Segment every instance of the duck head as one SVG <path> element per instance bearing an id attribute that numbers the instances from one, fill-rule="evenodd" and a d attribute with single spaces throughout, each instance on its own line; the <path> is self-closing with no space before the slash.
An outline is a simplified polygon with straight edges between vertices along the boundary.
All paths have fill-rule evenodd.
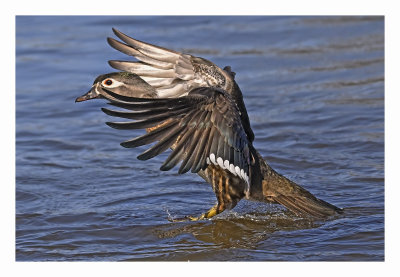
<path id="1" fill-rule="evenodd" d="M 124 72 L 115 72 L 111 73 L 101 75 L 96 78 L 93 84 L 91 89 L 85 94 L 77 98 L 76 98 L 75 102 L 80 102 L 92 99 L 105 98 L 111 99 L 114 98 L 107 93 L 107 90 L 119 95 L 131 97 L 146 98 L 154 98 L 158 96 L 156 90 L 137 75 L 132 73 Z"/>

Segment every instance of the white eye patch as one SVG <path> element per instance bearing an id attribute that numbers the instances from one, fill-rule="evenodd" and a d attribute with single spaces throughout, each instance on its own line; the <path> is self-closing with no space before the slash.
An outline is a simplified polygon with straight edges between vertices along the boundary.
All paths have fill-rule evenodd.
<path id="1" fill-rule="evenodd" d="M 110 88 L 115 88 L 120 86 L 124 84 L 123 83 L 116 80 L 112 78 L 108 78 L 104 80 L 101 83 L 103 87 Z"/>

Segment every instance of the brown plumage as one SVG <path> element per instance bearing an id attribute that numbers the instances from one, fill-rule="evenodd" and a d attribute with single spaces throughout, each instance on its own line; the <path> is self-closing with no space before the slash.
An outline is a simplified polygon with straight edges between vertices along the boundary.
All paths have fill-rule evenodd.
<path id="1" fill-rule="evenodd" d="M 342 212 L 339 208 L 315 197 L 308 191 L 273 170 L 262 158 L 253 145 L 254 136 L 240 90 L 234 79 L 235 73 L 228 67 L 222 69 L 207 60 L 135 40 L 114 29 L 114 33 L 124 42 L 109 38 L 108 42 L 114 48 L 128 55 L 136 57 L 139 61 L 110 61 L 111 66 L 123 71 L 98 76 L 89 93 L 77 98 L 77 102 L 98 98 L 108 99 L 111 105 L 125 109 L 121 111 L 102 108 L 103 112 L 111 116 L 134 120 L 119 122 L 106 122 L 109 126 L 118 129 L 146 129 L 148 133 L 121 143 L 124 147 L 130 148 L 154 143 L 150 148 L 137 157 L 141 160 L 147 160 L 171 148 L 171 153 L 161 166 L 160 170 L 169 170 L 181 163 L 178 172 L 182 174 L 188 172 L 197 173 L 211 185 L 216 195 L 218 203 L 207 212 L 198 217 L 187 217 L 193 220 L 209 218 L 227 209 L 232 209 L 243 197 L 252 200 L 282 204 L 297 215 L 321 218 Z"/>

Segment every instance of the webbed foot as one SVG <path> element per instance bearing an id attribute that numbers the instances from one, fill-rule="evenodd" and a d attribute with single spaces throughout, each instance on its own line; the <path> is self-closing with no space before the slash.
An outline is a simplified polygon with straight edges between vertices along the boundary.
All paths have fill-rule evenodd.
<path id="1" fill-rule="evenodd" d="M 217 204 L 211 208 L 211 209 L 197 217 L 195 216 L 186 216 L 182 218 L 175 218 L 168 217 L 168 220 L 171 222 L 178 222 L 193 221 L 197 221 L 205 219 L 209 219 L 222 212 L 223 210 L 218 211 L 218 204 Z"/>

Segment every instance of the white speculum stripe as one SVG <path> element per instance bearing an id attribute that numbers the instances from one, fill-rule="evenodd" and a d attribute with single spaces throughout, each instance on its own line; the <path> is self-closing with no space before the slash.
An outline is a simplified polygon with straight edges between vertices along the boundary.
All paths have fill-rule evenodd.
<path id="1" fill-rule="evenodd" d="M 232 164 L 230 164 L 229 169 L 231 173 L 232 173 L 236 176 L 237 175 L 235 171 L 235 166 Z"/>
<path id="2" fill-rule="evenodd" d="M 212 163 L 215 165 L 219 166 L 223 169 L 229 170 L 230 172 L 236 176 L 238 176 L 242 179 L 249 183 L 249 178 L 247 174 L 244 170 L 245 169 L 240 169 L 239 167 L 234 165 L 235 164 L 230 164 L 228 160 L 225 160 L 225 161 L 220 157 L 216 157 L 214 153 L 211 153 L 209 157 L 207 157 L 207 164 L 211 164 Z"/>
<path id="3" fill-rule="evenodd" d="M 225 169 L 225 167 L 223 161 L 221 157 L 218 157 L 217 160 L 218 165 L 222 168 Z"/>
<path id="4" fill-rule="evenodd" d="M 228 160 L 225 160 L 224 163 L 224 168 L 230 170 L 230 165 Z"/>

